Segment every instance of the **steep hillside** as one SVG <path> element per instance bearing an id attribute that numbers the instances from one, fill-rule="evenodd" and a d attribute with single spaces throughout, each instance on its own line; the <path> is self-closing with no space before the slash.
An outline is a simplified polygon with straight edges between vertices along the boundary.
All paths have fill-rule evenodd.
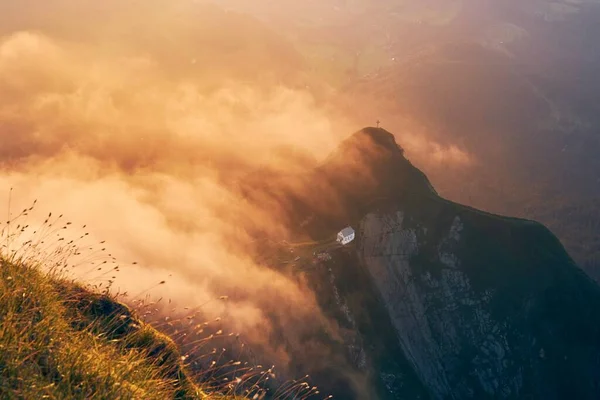
<path id="1" fill-rule="evenodd" d="M 449 399 L 558 399 L 567 398 L 594 399 L 600 395 L 600 288 L 573 261 L 555 236 L 541 224 L 532 221 L 494 215 L 448 201 L 437 195 L 425 176 L 406 159 L 390 133 L 378 128 L 368 128 L 353 135 L 313 174 L 306 178 L 314 194 L 316 190 L 332 200 L 328 205 L 314 203 L 293 193 L 287 193 L 295 202 L 293 224 L 315 239 L 315 250 L 329 252 L 331 260 L 314 261 L 311 249 L 294 252 L 300 256 L 294 262 L 299 274 L 310 281 L 326 313 L 338 321 L 343 333 L 347 358 L 357 371 L 368 377 L 368 384 L 380 399 L 414 398 Z M 323 247 L 323 243 L 346 224 L 357 228 L 356 241 L 345 247 Z M 344 398 L 361 398 L 356 393 L 346 392 Z M 333 388 L 325 383 L 320 387 L 324 392 Z M 283 191 L 271 191 L 281 197 Z"/>
<path id="2" fill-rule="evenodd" d="M 8 261 L 2 257 L 0 264 L 0 396 L 4 399 L 87 399 L 91 398 L 116 399 L 222 399 L 226 397 L 206 394 L 193 383 L 181 361 L 181 355 L 170 339 L 137 319 L 130 309 L 108 296 L 93 293 L 76 284 L 43 273 L 37 268 Z"/>
<path id="3" fill-rule="evenodd" d="M 372 208 L 360 220 L 356 258 L 368 271 L 395 328 L 403 353 L 433 398 L 568 398 L 593 399 L 600 395 L 600 387 L 597 383 L 600 376 L 600 289 L 576 266 L 555 237 L 543 226 L 534 222 L 491 215 L 446 201 L 432 193 L 408 191 L 411 186 L 404 186 L 408 195 L 403 199 L 382 203 L 381 207 Z M 378 183 L 387 187 L 391 182 L 383 177 Z"/>

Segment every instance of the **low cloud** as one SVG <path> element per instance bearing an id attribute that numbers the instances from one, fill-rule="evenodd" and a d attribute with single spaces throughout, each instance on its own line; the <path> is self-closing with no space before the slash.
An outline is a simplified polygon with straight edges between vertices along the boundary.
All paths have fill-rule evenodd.
<path id="1" fill-rule="evenodd" d="M 248 202 L 239 192 L 237 182 L 259 168 L 288 174 L 311 167 L 326 157 L 346 134 L 356 130 L 352 117 L 337 113 L 309 92 L 272 82 L 232 80 L 217 74 L 209 89 L 192 74 L 179 75 L 171 73 L 174 66 L 158 55 L 166 44 L 148 45 L 154 51 L 141 51 L 124 37 L 117 52 L 93 34 L 81 40 L 42 29 L 29 29 L 31 24 L 25 23 L 0 39 L 0 193 L 7 194 L 14 187 L 10 202 L 12 212 L 28 207 L 35 198 L 39 203 L 26 222 L 33 227 L 41 225 L 48 213 L 64 214 L 70 223 L 67 234 L 75 238 L 85 234 L 86 252 L 93 254 L 100 242 L 107 251 L 75 271 L 83 280 L 110 279 L 113 258 L 121 267 L 113 287 L 129 293 L 131 300 L 151 289 L 152 297 L 169 299 L 176 307 L 201 307 L 206 318 L 224 318 L 230 330 L 242 333 L 249 342 L 265 345 L 266 358 L 288 361 L 284 349 L 267 345 L 273 319 L 284 325 L 289 342 L 310 348 L 301 338 L 308 330 L 331 323 L 321 314 L 313 293 L 301 282 L 256 262 L 249 253 L 254 239 L 249 232 L 257 229 L 276 240 L 293 240 L 286 224 L 288 206 L 275 197 L 265 197 L 263 202 Z M 406 135 L 399 140 L 410 152 L 428 154 L 438 163 L 468 164 L 470 158 L 457 148 L 442 148 L 417 135 Z M 320 349 L 323 362 L 344 363 Z M 318 186 L 324 202 L 332 202 L 326 187 Z M 304 183 L 290 181 L 286 185 L 300 192 Z M 102 23 L 86 27 L 90 31 L 102 31 Z M 191 50 L 183 46 L 174 51 L 184 53 Z M 229 301 L 214 301 L 225 294 Z M 236 68 L 246 68 L 242 60 Z"/>
<path id="2" fill-rule="evenodd" d="M 226 320 L 228 329 L 242 333 L 247 341 L 259 343 L 267 342 L 274 314 L 284 324 L 325 324 L 311 291 L 274 270 L 254 262 L 247 251 L 251 239 L 246 228 L 258 226 L 274 238 L 286 239 L 285 215 L 279 215 L 276 207 L 258 207 L 242 199 L 234 183 L 258 167 L 288 173 L 323 158 L 335 145 L 345 127 L 321 111 L 310 94 L 280 86 L 266 88 L 248 83 L 225 81 L 211 91 L 202 91 L 193 80 L 172 80 L 158 72 L 158 60 L 134 54 L 118 57 L 101 52 L 95 56 L 88 46 L 54 39 L 40 32 L 19 31 L 0 40 L 0 144 L 0 194 L 15 188 L 10 201 L 13 212 L 27 207 L 36 198 L 39 204 L 28 216 L 30 226 L 39 226 L 48 212 L 61 213 L 72 222 L 66 234 L 76 237 L 87 233 L 86 243 L 96 244 L 105 241 L 106 251 L 122 265 L 113 286 L 134 296 L 150 288 L 153 298 L 165 297 L 177 306 L 202 307 L 205 318 Z M 84 280 L 108 279 L 107 270 L 114 265 L 97 263 L 103 271 L 87 265 L 76 271 Z M 273 347 L 273 356 L 285 361 L 285 352 Z M 228 301 L 212 301 L 224 295 L 230 296 Z M 290 325 L 290 338 L 296 337 Z"/>
<path id="3" fill-rule="evenodd" d="M 444 145 L 428 138 L 423 134 L 415 133 L 410 131 L 401 133 L 398 140 L 406 150 L 409 155 L 409 158 L 414 157 L 419 160 L 430 168 L 441 167 L 468 167 L 475 163 L 474 157 L 466 151 L 453 144 Z"/>

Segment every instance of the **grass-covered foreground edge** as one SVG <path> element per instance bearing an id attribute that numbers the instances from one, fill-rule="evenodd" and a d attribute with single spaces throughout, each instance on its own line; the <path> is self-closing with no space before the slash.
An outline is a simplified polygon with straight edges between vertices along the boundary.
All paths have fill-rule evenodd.
<path id="1" fill-rule="evenodd" d="M 75 282 L 26 264 L 0 257 L 0 394 L 3 399 L 86 399 L 90 398 L 117 399 L 231 399 L 236 397 L 205 392 L 190 379 L 180 353 L 172 340 L 137 318 L 134 312 L 110 295 L 95 293 Z"/>

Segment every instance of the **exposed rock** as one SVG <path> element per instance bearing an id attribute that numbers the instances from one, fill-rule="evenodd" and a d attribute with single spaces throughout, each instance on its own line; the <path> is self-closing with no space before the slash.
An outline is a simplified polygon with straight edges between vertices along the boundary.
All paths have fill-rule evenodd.
<path id="1" fill-rule="evenodd" d="M 303 232 L 317 239 L 331 237 L 343 226 L 352 225 L 357 231 L 355 242 L 331 252 L 332 259 L 314 270 L 309 278 L 324 311 L 339 324 L 351 364 L 368 378 L 369 391 L 382 399 L 600 399 L 600 287 L 578 268 L 554 235 L 542 225 L 532 221 L 492 215 L 442 199 L 432 188 L 426 176 L 408 161 L 390 133 L 378 128 L 367 128 L 348 138 L 317 172 L 306 178 L 311 188 L 318 187 L 335 199 L 330 207 L 292 195 L 297 215 L 291 217 L 294 228 L 304 221 Z M 327 382 L 324 378 L 321 390 L 327 392 Z"/>
<path id="2" fill-rule="evenodd" d="M 547 399 L 579 398 L 592 399 L 600 396 L 600 289 L 576 266 L 555 237 L 541 225 L 530 221 L 506 218 L 484 213 L 446 201 L 430 193 L 420 192 L 417 197 L 391 202 L 385 211 L 367 213 L 360 221 L 357 253 L 360 260 L 367 269 L 392 322 L 403 353 L 434 399 L 524 398 Z"/>

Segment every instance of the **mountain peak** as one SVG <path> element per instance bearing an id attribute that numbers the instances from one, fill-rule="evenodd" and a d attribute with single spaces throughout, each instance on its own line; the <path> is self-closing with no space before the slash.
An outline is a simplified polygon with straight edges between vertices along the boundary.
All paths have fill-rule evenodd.
<path id="1" fill-rule="evenodd" d="M 398 148 L 402 150 L 400 146 L 397 143 L 393 134 L 386 130 L 382 128 L 378 127 L 367 127 L 354 134 L 355 136 L 359 135 L 365 136 L 371 139 L 375 143 L 383 147 L 388 148 Z"/>
<path id="2" fill-rule="evenodd" d="M 373 197 L 396 197 L 410 192 L 435 193 L 427 177 L 405 157 L 403 148 L 397 143 L 393 134 L 382 128 L 376 127 L 366 127 L 356 132 L 345 139 L 323 164 L 319 171 L 329 178 L 343 195 L 361 198 L 365 201 L 371 202 Z"/>
<path id="3" fill-rule="evenodd" d="M 314 191 L 310 193 L 332 193 L 336 200 L 333 208 L 313 207 L 312 218 L 303 229 L 321 244 L 345 226 L 353 226 L 357 237 L 346 247 L 326 249 L 331 256 L 315 280 L 324 308 L 333 314 L 339 305 L 341 325 L 345 322 L 344 316 L 350 315 L 356 324 L 353 331 L 364 345 L 363 349 L 373 363 L 374 376 L 396 376 L 402 379 L 377 382 L 382 399 L 410 398 L 461 399 L 488 398 L 506 399 L 527 397 L 532 399 L 597 398 L 600 388 L 596 383 L 599 372 L 600 336 L 600 287 L 578 268 L 559 241 L 547 228 L 537 222 L 491 214 L 449 201 L 435 194 L 425 175 L 404 157 L 392 134 L 383 129 L 370 127 L 360 130 L 346 139 L 310 182 L 326 178 L 334 191 Z"/>
<path id="4" fill-rule="evenodd" d="M 365 150 L 365 147 L 371 147 L 372 149 L 376 149 L 392 151 L 400 151 L 400 154 L 403 154 L 403 149 L 397 143 L 393 134 L 383 128 L 377 127 L 366 127 L 354 133 L 340 144 L 340 149 L 355 148 Z"/>

